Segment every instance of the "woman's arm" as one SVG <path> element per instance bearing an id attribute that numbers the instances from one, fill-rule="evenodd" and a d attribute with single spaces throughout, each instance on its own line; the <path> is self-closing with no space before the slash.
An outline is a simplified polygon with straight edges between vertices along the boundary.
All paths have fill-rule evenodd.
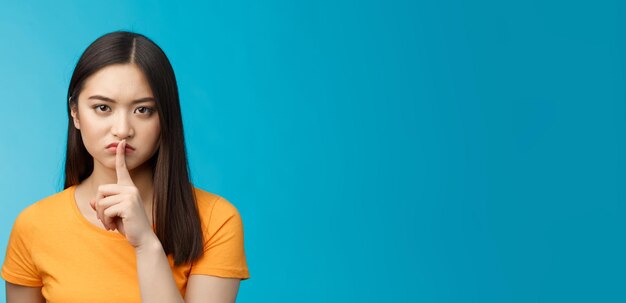
<path id="1" fill-rule="evenodd" d="M 9 282 L 5 282 L 6 293 L 6 297 L 7 303 L 44 303 L 46 299 L 44 299 L 41 291 L 42 287 L 30 287 L 13 284 Z"/>
<path id="2" fill-rule="evenodd" d="M 234 303 L 237 295 L 241 279 L 225 278 L 203 275 L 190 275 L 186 290 L 185 300 L 183 300 L 173 278 L 172 272 L 160 242 L 155 237 L 153 244 L 136 248 L 138 275 L 142 302 L 146 303 L 155 302 L 175 302 L 198 303 Z"/>
<path id="3" fill-rule="evenodd" d="M 141 246 L 135 248 L 137 263 L 137 269 L 141 296 L 142 302 L 146 303 L 157 302 L 184 302 L 182 297 L 173 278 L 173 274 L 168 261 L 161 244 L 155 234 L 153 240 L 148 242 L 148 244 Z"/>
<path id="4" fill-rule="evenodd" d="M 187 286 L 185 296 L 185 303 L 234 303 L 239 289 L 241 279 L 237 278 L 224 278 L 206 275 L 190 275 Z"/>

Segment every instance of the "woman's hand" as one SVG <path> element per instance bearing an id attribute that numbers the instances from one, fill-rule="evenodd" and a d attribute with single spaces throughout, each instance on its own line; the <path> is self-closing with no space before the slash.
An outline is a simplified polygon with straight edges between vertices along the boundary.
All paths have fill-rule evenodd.
<path id="1" fill-rule="evenodd" d="M 117 230 L 126 237 L 129 242 L 133 247 L 137 248 L 149 243 L 156 238 L 151 225 L 146 215 L 142 200 L 139 191 L 132 181 L 131 177 L 126 165 L 125 156 L 126 141 L 124 140 L 117 145 L 116 154 L 116 164 L 117 184 L 111 184 L 99 185 L 96 198 L 90 201 L 91 206 L 96 212 L 99 220 L 101 220 L 107 230 Z"/>

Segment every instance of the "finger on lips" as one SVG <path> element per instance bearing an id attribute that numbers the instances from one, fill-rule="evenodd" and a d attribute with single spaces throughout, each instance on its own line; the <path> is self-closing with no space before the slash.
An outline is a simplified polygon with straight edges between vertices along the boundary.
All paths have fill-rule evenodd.
<path id="1" fill-rule="evenodd" d="M 124 139 L 118 144 L 116 152 L 116 166 L 117 184 L 133 185 L 133 183 L 129 172 L 127 168 L 125 157 L 126 140 Z"/>
<path id="2" fill-rule="evenodd" d="M 108 230 L 112 230 L 117 229 L 117 225 L 116 221 L 121 209 L 119 204 L 123 201 L 125 195 L 121 193 L 130 190 L 138 191 L 135 187 L 127 167 L 125 156 L 126 140 L 124 139 L 117 145 L 116 154 L 116 168 L 117 184 L 107 184 L 99 186 L 97 192 L 95 199 L 90 200 L 90 205 L 95 211 L 99 220 L 103 223 L 104 227 Z M 129 186 L 133 189 L 128 188 Z"/>

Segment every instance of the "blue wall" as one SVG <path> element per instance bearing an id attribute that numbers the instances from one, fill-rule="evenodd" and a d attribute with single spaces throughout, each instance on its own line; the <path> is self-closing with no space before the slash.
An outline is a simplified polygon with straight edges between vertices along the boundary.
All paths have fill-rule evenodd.
<path id="1" fill-rule="evenodd" d="M 0 12 L 0 195 L 0 246 L 5 246 L 15 217 L 27 205 L 60 190 L 66 127 L 65 95 L 74 64 L 88 44 L 104 33 L 121 29 L 141 32 L 156 41 L 171 58 L 179 83 L 192 175 L 195 185 L 228 198 L 242 213 L 251 279 L 242 283 L 238 302 L 626 302 L 625 190 L 626 62 L 624 7 L 619 1 L 388 1 L 315 1 L 194 1 L 188 2 L 108 1 L 96 4 L 79 1 L 1 4 Z"/>

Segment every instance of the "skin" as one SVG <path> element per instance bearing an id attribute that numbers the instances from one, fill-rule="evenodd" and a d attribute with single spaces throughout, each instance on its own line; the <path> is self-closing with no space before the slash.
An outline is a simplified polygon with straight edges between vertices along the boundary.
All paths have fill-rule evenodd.
<path id="1" fill-rule="evenodd" d="M 151 203 L 153 197 L 152 172 L 146 163 L 157 150 L 159 145 L 160 126 L 151 89 L 142 71 L 135 64 L 117 64 L 105 67 L 88 78 L 78 100 L 78 107 L 71 111 L 75 127 L 80 130 L 84 145 L 94 160 L 94 169 L 91 175 L 76 187 L 76 199 L 79 209 L 88 221 L 101 228 L 124 235 L 135 249 L 142 302 L 178 302 L 207 303 L 235 302 L 241 279 L 223 278 L 205 275 L 190 275 L 184 300 L 180 295 L 162 247 L 152 228 Z M 6 282 L 7 302 L 44 302 L 40 287 L 26 287 Z M 110 143 L 118 143 L 117 147 L 106 149 Z M 135 150 L 125 149 L 130 143 Z"/>

